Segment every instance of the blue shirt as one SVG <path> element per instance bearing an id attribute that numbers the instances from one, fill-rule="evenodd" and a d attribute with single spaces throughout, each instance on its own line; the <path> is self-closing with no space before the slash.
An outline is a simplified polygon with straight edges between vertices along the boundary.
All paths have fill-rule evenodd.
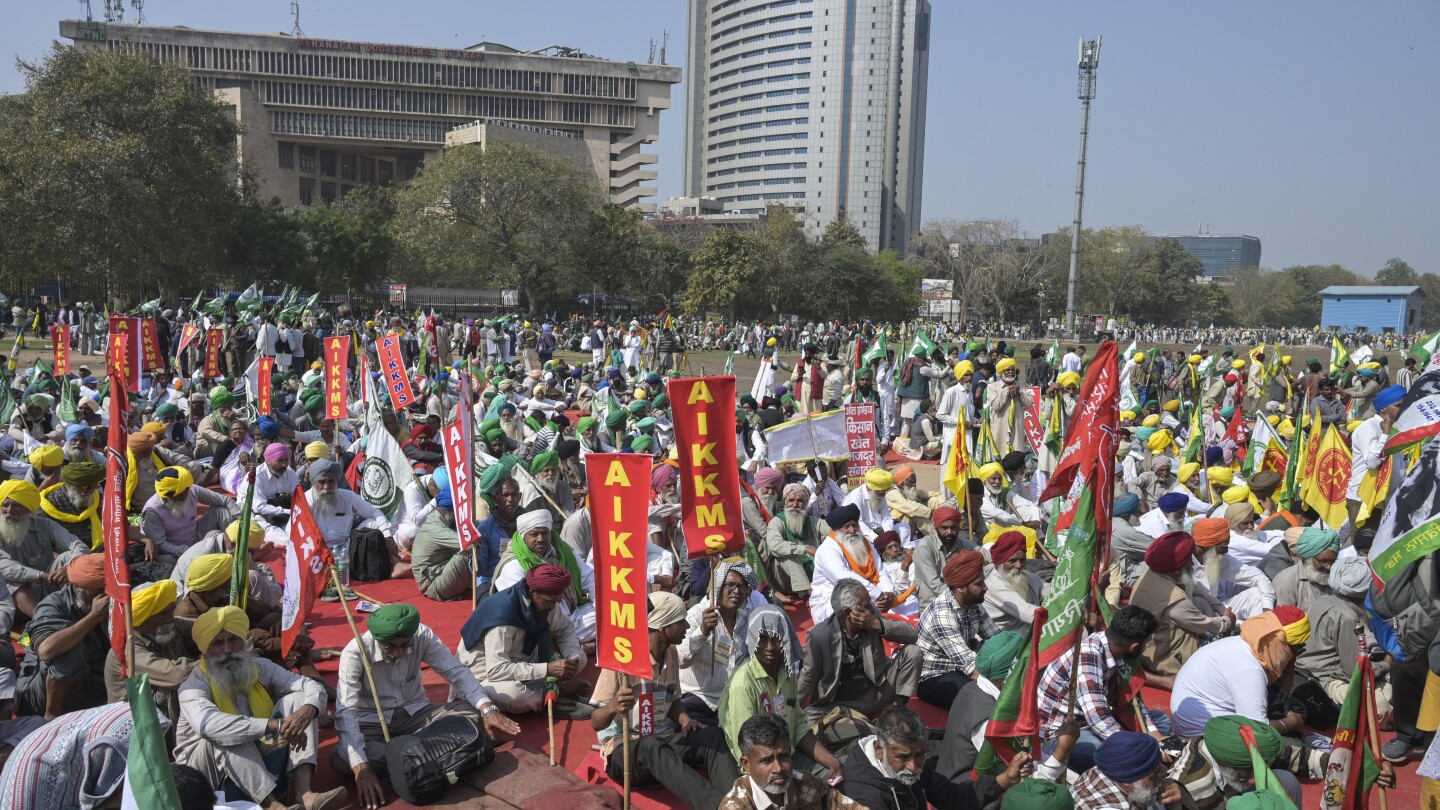
<path id="1" fill-rule="evenodd" d="M 502 547 L 510 542 L 515 531 L 513 523 L 507 528 L 501 525 L 499 515 L 492 513 L 490 517 L 479 523 L 477 527 L 480 534 L 478 582 L 483 588 L 491 583 L 500 559 Z"/>

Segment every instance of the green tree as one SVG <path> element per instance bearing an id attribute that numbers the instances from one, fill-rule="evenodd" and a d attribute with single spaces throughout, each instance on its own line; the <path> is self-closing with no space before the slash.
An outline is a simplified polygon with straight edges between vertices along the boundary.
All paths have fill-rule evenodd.
<path id="1" fill-rule="evenodd" d="M 839 219 L 834 219 L 827 225 L 820 239 L 821 248 L 828 248 L 843 245 L 859 248 L 863 250 L 867 248 L 867 242 L 856 227 L 849 220 Z"/>
<path id="2" fill-rule="evenodd" d="M 693 271 L 688 282 L 684 299 L 684 309 L 691 314 L 703 314 L 710 311 L 721 311 L 733 319 L 739 310 L 741 292 L 756 278 L 766 246 L 758 236 L 737 230 L 720 228 L 711 233 L 691 257 Z"/>
<path id="3" fill-rule="evenodd" d="M 334 202 L 303 208 L 299 215 L 310 253 L 309 272 L 294 282 L 305 289 L 324 292 L 352 292 L 369 289 L 385 279 L 391 268 L 395 250 L 394 239 L 395 193 L 392 189 L 360 186 Z"/>
<path id="4" fill-rule="evenodd" d="M 1135 287 L 1127 307 L 1128 313 L 1139 322 L 1164 323 L 1204 317 L 1205 313 L 1196 307 L 1196 295 L 1200 285 L 1196 280 L 1203 272 L 1203 266 L 1198 258 L 1183 248 L 1177 240 L 1169 238 L 1145 244 L 1134 263 Z"/>
<path id="5" fill-rule="evenodd" d="M 1422 290 L 1421 323 L 1423 331 L 1432 332 L 1440 329 L 1440 276 L 1435 273 L 1428 272 L 1421 275 L 1417 281 Z"/>
<path id="6" fill-rule="evenodd" d="M 252 200 L 244 203 L 238 210 L 231 229 L 225 251 L 225 265 L 231 278 L 257 280 L 263 284 L 285 282 L 299 283 L 300 279 L 309 277 L 310 254 L 307 237 L 298 211 L 283 207 L 276 199 L 262 204 Z"/>
<path id="7" fill-rule="evenodd" d="M 812 292 L 796 282 L 812 266 L 817 248 L 806 236 L 799 218 L 792 208 L 772 204 L 767 210 L 765 222 L 756 234 L 760 245 L 757 271 L 743 288 L 741 297 L 742 311 L 748 314 L 764 314 L 773 317 L 781 312 L 793 311 L 801 302 L 800 298 Z M 835 232 L 838 239 L 847 239 L 843 228 Z"/>
<path id="8" fill-rule="evenodd" d="M 1301 325 L 1306 309 L 1307 294 L 1291 274 L 1252 267 L 1238 270 L 1226 280 L 1229 303 L 1236 323 L 1243 326 L 1266 326 L 1279 327 Z M 1218 287 L 1218 283 L 1203 286 Z M 1205 322 L 1202 316 L 1196 319 Z"/>
<path id="9" fill-rule="evenodd" d="M 178 63 L 159 64 L 148 56 L 56 46 L 40 64 L 18 63 L 27 91 L 0 103 L 0 221 L 7 223 L 0 244 L 0 265 L 11 288 L 40 280 L 103 276 L 112 288 L 173 291 L 217 275 L 240 204 L 234 165 L 238 128 L 231 114 Z"/>
<path id="10" fill-rule="evenodd" d="M 1334 285 L 1354 285 L 1363 283 L 1363 279 L 1342 266 L 1335 264 L 1329 265 L 1305 265 L 1288 267 L 1282 271 L 1293 279 L 1301 292 L 1301 296 L 1295 307 L 1295 323 L 1300 325 L 1319 324 L 1322 312 L 1322 301 L 1319 294 L 1324 288 Z"/>
<path id="11" fill-rule="evenodd" d="M 1385 265 L 1375 276 L 1376 283 L 1381 285 L 1396 286 L 1410 286 L 1419 284 L 1420 275 L 1406 262 L 1400 258 L 1390 258 Z"/>
<path id="12" fill-rule="evenodd" d="M 606 201 L 591 212 L 570 246 L 570 266 L 583 292 L 594 290 L 606 293 L 632 293 L 640 300 L 646 297 L 647 291 L 631 285 L 631 281 L 648 259 L 642 252 L 642 246 L 650 234 L 639 211 Z"/>

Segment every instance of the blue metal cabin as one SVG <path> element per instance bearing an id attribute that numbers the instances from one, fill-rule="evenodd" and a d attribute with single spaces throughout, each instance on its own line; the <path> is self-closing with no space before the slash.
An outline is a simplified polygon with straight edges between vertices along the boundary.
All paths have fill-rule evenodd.
<path id="1" fill-rule="evenodd" d="M 1415 332 L 1419 329 L 1422 292 L 1418 286 L 1331 286 L 1319 291 L 1322 298 L 1322 315 L 1320 327 L 1327 331 L 1355 332 L 1381 334 L 1388 333 L 1406 334 Z"/>

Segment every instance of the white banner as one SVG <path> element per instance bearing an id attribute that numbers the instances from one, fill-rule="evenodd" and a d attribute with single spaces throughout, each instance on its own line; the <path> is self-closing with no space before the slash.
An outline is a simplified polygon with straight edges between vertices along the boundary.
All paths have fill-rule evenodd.
<path id="1" fill-rule="evenodd" d="M 768 449 L 767 458 L 771 465 L 816 459 L 828 461 L 846 460 L 850 457 L 844 410 L 835 410 L 809 416 L 783 423 L 763 432 Z"/>
<path id="2" fill-rule="evenodd" d="M 775 376 L 774 365 L 769 357 L 761 360 L 754 383 L 752 384 L 751 395 L 758 402 L 762 403 L 772 390 Z M 795 392 L 798 397 L 798 392 Z"/>

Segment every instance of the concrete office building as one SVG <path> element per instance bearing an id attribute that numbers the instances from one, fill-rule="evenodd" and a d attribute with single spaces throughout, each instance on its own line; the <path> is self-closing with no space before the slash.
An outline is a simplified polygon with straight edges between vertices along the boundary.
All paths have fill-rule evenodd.
<path id="1" fill-rule="evenodd" d="M 1189 235 L 1160 235 L 1148 237 L 1147 241 L 1152 242 L 1161 239 L 1175 239 L 1189 252 L 1199 259 L 1204 268 L 1203 276 L 1208 280 L 1223 280 L 1236 271 L 1245 268 L 1259 266 L 1261 255 L 1261 241 L 1254 236 L 1234 235 L 1193 234 Z"/>
<path id="2" fill-rule="evenodd" d="M 910 237 L 920 229 L 931 10 L 929 0 L 689 0 L 685 173 L 684 196 L 716 198 L 728 212 L 755 213 L 774 203 L 799 210 L 808 234 L 817 237 L 832 220 L 845 219 L 858 228 L 872 248 L 906 251 Z"/>
<path id="3" fill-rule="evenodd" d="M 651 211 L 658 157 L 643 150 L 658 138 L 660 113 L 670 107 L 670 87 L 680 81 L 679 67 L 610 61 L 568 50 L 558 53 L 525 53 L 493 42 L 457 49 L 328 40 L 276 34 L 248 34 L 70 20 L 60 22 L 60 34 L 80 47 L 146 54 L 183 65 L 233 109 L 244 130 L 239 142 L 239 163 L 261 199 L 277 198 L 287 206 L 336 199 L 359 184 L 387 185 L 408 182 L 426 160 L 439 156 L 453 128 L 483 126 L 511 129 L 500 136 L 544 147 L 557 145 L 559 156 L 588 155 L 588 165 L 616 203 Z"/>

